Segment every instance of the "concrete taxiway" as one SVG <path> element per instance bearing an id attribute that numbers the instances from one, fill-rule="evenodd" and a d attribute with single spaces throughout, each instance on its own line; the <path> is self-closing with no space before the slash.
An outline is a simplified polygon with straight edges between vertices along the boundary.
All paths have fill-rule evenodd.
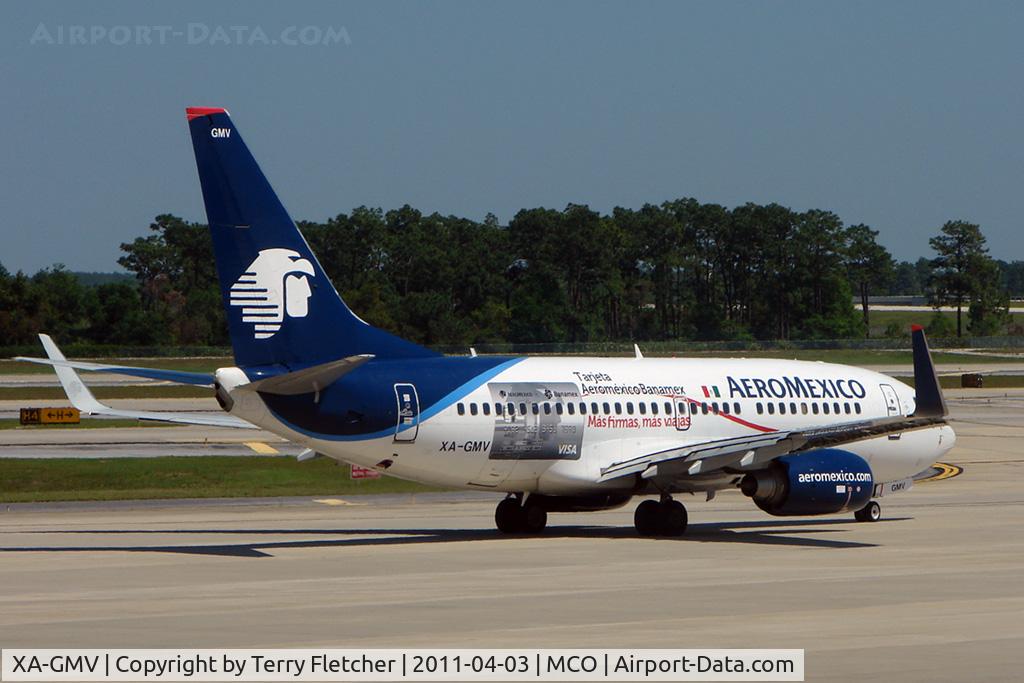
<path id="1" fill-rule="evenodd" d="M 319 647 L 805 647 L 807 680 L 1018 680 L 1024 637 L 1024 492 L 1020 484 L 1024 471 L 1024 394 L 1018 392 L 949 392 L 959 443 L 946 460 L 965 468 L 959 477 L 917 484 L 910 493 L 883 499 L 883 522 L 858 525 L 847 515 L 818 519 L 770 518 L 738 494 L 728 493 L 709 503 L 687 501 L 692 525 L 683 539 L 640 539 L 633 533 L 630 507 L 604 513 L 552 515 L 549 532 L 540 537 L 501 537 L 492 527 L 494 497 L 478 493 L 405 496 L 196 502 L 13 505 L 0 512 L 0 645 L 7 647 Z"/>
<path id="2" fill-rule="evenodd" d="M 0 431 L 0 458 L 103 458 L 222 455 L 227 456 L 277 455 L 298 455 L 302 448 L 266 431 L 150 423 L 143 427 L 119 427 L 105 428 L 92 426 L 106 422 L 103 417 L 83 417 L 92 423 L 88 429 L 74 427 L 9 429 Z M 207 399 L 168 399 L 110 400 L 110 405 L 140 410 L 223 414 L 213 398 Z M 16 401 L 0 401 L 0 417 L 17 417 Z M 65 405 L 63 401 L 47 401 L 46 405 Z"/>

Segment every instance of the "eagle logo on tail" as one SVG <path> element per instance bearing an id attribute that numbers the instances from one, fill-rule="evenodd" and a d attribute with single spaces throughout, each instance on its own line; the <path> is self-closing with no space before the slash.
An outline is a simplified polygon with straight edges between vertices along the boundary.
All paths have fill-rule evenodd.
<path id="1" fill-rule="evenodd" d="M 308 315 L 308 305 L 312 292 L 309 281 L 315 274 L 311 262 L 292 249 L 274 248 L 260 251 L 257 257 L 230 288 L 230 305 L 241 307 L 242 322 L 254 324 L 254 339 L 269 339 L 280 330 L 286 316 L 292 318 L 302 318 Z"/>

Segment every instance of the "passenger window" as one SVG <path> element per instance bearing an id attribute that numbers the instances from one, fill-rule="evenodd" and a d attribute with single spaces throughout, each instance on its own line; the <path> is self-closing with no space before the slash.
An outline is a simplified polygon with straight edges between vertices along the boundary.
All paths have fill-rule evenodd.
<path id="1" fill-rule="evenodd" d="M 796 414 L 797 412 L 796 403 L 791 401 L 790 406 L 790 413 L 792 414 Z"/>
<path id="2" fill-rule="evenodd" d="M 856 414 L 861 414 L 861 406 L 858 402 L 854 404 L 854 409 Z"/>
<path id="3" fill-rule="evenodd" d="M 731 413 L 730 412 L 730 406 L 728 403 L 724 402 L 723 403 L 721 407 L 722 413 L 727 414 Z"/>
<path id="4" fill-rule="evenodd" d="M 773 403 L 768 402 L 767 405 L 767 410 L 769 415 L 773 415 L 775 412 L 775 407 Z"/>
<path id="5" fill-rule="evenodd" d="M 716 401 L 711 404 L 713 414 L 718 414 L 719 412 L 719 407 Z"/>
<path id="6" fill-rule="evenodd" d="M 834 408 L 834 414 L 840 414 L 840 405 L 837 401 L 833 404 Z"/>
<path id="7" fill-rule="evenodd" d="M 808 413 L 808 406 L 806 402 L 802 402 L 801 405 L 801 410 L 802 414 L 807 415 Z"/>
<path id="8" fill-rule="evenodd" d="M 566 404 L 566 408 L 568 412 L 569 415 L 574 415 L 575 413 L 575 404 L 571 402 L 570 402 Z"/>
<path id="9" fill-rule="evenodd" d="M 658 415 L 659 413 L 658 405 L 656 402 L 652 402 L 651 405 L 651 414 L 654 415 Z"/>
<path id="10" fill-rule="evenodd" d="M 634 412 L 634 407 L 632 403 L 633 402 L 627 402 L 626 405 L 626 410 L 629 415 L 632 415 Z"/>
<path id="11" fill-rule="evenodd" d="M 703 402 L 701 404 L 701 410 L 702 414 L 707 415 L 709 411 L 709 407 L 707 403 Z"/>
<path id="12" fill-rule="evenodd" d="M 525 416 L 527 413 L 527 405 L 524 401 L 519 404 L 519 410 L 520 414 Z"/>
<path id="13" fill-rule="evenodd" d="M 484 415 L 489 415 L 490 413 L 490 403 L 483 403 L 482 406 L 482 411 Z"/>
<path id="14" fill-rule="evenodd" d="M 546 415 L 550 415 L 551 413 L 551 407 L 550 403 L 546 402 L 544 402 L 543 407 L 545 416 Z"/>
<path id="15" fill-rule="evenodd" d="M 584 402 L 580 402 L 579 405 L 579 412 L 582 416 L 583 415 L 587 414 L 587 404 Z"/>
<path id="16" fill-rule="evenodd" d="M 457 406 L 457 412 L 459 416 L 465 415 L 465 407 L 463 403 L 458 403 Z"/>
<path id="17" fill-rule="evenodd" d="M 782 415 L 786 414 L 786 404 L 781 402 L 778 404 L 779 414 Z"/>
<path id="18" fill-rule="evenodd" d="M 515 415 L 515 404 L 511 402 L 507 404 L 507 411 L 509 415 L 510 416 L 514 417 Z"/>
<path id="19" fill-rule="evenodd" d="M 470 404 L 470 414 L 474 416 L 478 414 L 478 408 L 477 404 L 474 402 Z"/>
<path id="20" fill-rule="evenodd" d="M 499 403 L 495 403 L 495 414 L 499 416 L 503 415 L 503 404 Z"/>
<path id="21" fill-rule="evenodd" d="M 758 415 L 762 415 L 764 413 L 763 404 L 759 402 L 756 405 L 756 411 Z"/>
<path id="22" fill-rule="evenodd" d="M 738 401 L 733 404 L 733 413 L 739 415 L 737 414 L 741 414 L 741 405 Z"/>
<path id="23" fill-rule="evenodd" d="M 602 404 L 603 412 L 607 415 L 611 413 L 609 403 L 606 402 Z"/>
<path id="24" fill-rule="evenodd" d="M 819 408 L 818 404 L 811 403 L 811 407 L 812 413 L 815 415 L 819 414 Z"/>
<path id="25" fill-rule="evenodd" d="M 562 415 L 564 410 L 563 405 L 562 403 L 556 403 L 555 406 L 555 411 L 558 415 Z"/>
<path id="26" fill-rule="evenodd" d="M 664 411 L 666 415 L 671 415 L 672 411 L 672 406 L 671 402 L 666 401 L 664 404 Z"/>
<path id="27" fill-rule="evenodd" d="M 532 402 L 531 407 L 532 414 L 537 415 L 539 415 L 540 409 L 539 411 L 539 406 L 537 403 L 533 403 Z"/>
<path id="28" fill-rule="evenodd" d="M 591 409 L 591 414 L 598 414 L 599 412 L 598 404 L 596 402 L 592 402 L 590 405 Z M 605 408 L 605 413 L 607 413 L 607 405 Z"/>
<path id="29" fill-rule="evenodd" d="M 641 401 L 638 404 L 639 413 L 642 415 L 645 415 L 647 411 L 646 408 L 646 403 L 645 403 Z"/>
<path id="30" fill-rule="evenodd" d="M 615 409 L 615 414 L 618 415 L 622 414 L 622 408 L 621 403 L 617 402 L 616 401 L 614 405 Z"/>
<path id="31" fill-rule="evenodd" d="M 849 403 L 844 403 L 844 413 L 846 414 L 850 414 L 851 412 L 851 408 Z"/>
<path id="32" fill-rule="evenodd" d="M 830 407 L 828 403 L 823 403 L 822 408 L 822 413 L 828 415 L 830 412 Z"/>

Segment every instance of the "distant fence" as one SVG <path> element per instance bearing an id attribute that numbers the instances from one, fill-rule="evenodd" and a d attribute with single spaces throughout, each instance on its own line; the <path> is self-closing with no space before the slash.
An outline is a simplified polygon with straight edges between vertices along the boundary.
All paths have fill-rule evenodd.
<path id="1" fill-rule="evenodd" d="M 905 350 L 911 348 L 910 337 L 896 338 L 812 340 L 755 340 L 709 341 L 637 341 L 644 355 L 667 356 L 694 352 L 816 350 Z M 482 355 L 633 355 L 633 341 L 620 342 L 597 342 L 518 344 L 514 343 L 451 345 L 431 347 L 439 352 L 450 355 L 467 355 L 471 346 Z M 71 344 L 61 347 L 68 357 L 79 358 L 208 357 L 228 357 L 232 355 L 231 347 L 199 346 L 129 346 L 78 344 Z M 1015 350 L 1024 349 L 1024 336 L 1001 336 L 995 337 L 929 338 L 932 349 L 962 349 Z M 0 346 L 0 359 L 16 356 L 42 356 L 44 351 L 37 345 Z"/>

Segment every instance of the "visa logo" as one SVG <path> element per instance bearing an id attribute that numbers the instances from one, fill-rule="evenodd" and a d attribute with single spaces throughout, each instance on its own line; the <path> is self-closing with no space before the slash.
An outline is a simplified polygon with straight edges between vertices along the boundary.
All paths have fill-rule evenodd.
<path id="1" fill-rule="evenodd" d="M 212 128 L 211 131 L 211 137 L 216 138 L 230 138 L 231 128 Z"/>
<path id="2" fill-rule="evenodd" d="M 577 455 L 577 444 L 567 444 L 563 443 L 558 445 L 558 455 Z"/>

